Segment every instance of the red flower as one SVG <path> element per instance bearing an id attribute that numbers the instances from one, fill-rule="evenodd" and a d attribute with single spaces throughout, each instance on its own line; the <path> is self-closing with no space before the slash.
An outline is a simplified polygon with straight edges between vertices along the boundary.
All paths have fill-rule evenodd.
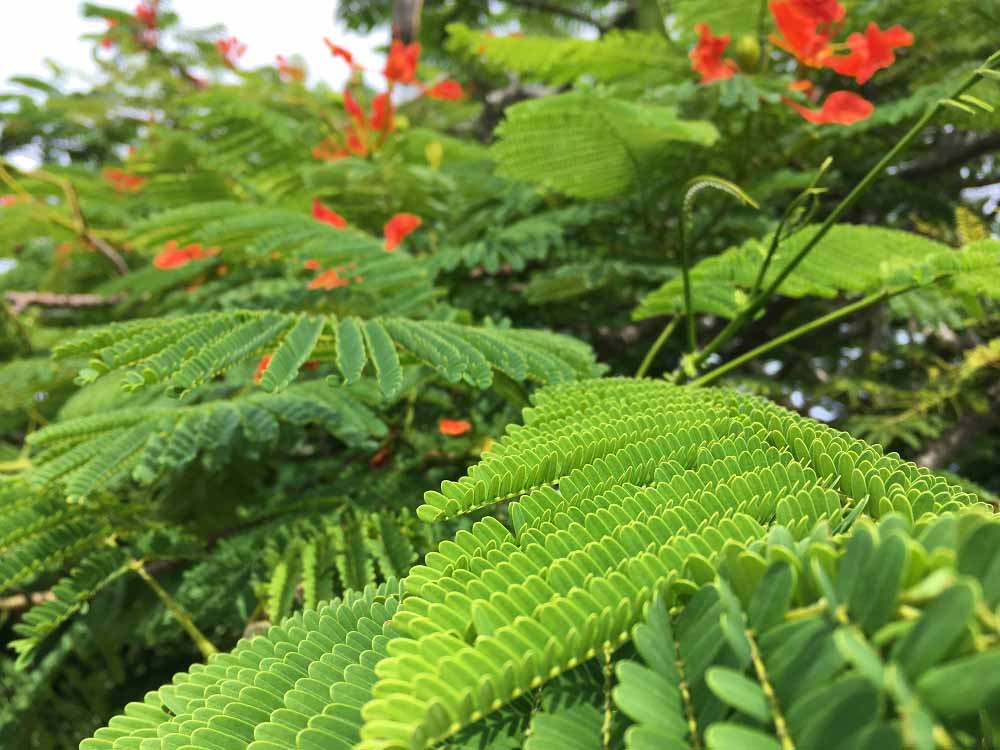
<path id="1" fill-rule="evenodd" d="M 460 99 L 464 96 L 464 92 L 460 84 L 456 81 L 448 79 L 438 83 L 425 90 L 425 94 L 433 99 L 451 101 L 455 101 Z"/>
<path id="2" fill-rule="evenodd" d="M 117 168 L 104 169 L 103 175 L 116 192 L 122 193 L 139 191 L 146 181 L 146 178 L 129 174 Z"/>
<path id="3" fill-rule="evenodd" d="M 303 267 L 309 270 L 317 270 L 320 268 L 320 264 L 318 260 L 314 259 L 308 259 L 303 262 Z"/>
<path id="4" fill-rule="evenodd" d="M 851 50 L 850 54 L 845 56 L 828 55 L 823 61 L 825 65 L 844 75 L 854 77 L 857 83 L 862 84 L 868 81 L 876 71 L 890 66 L 895 60 L 894 48 L 908 46 L 913 43 L 913 35 L 899 24 L 884 31 L 880 30 L 875 22 L 871 22 L 863 34 L 856 32 L 848 36 L 847 43 Z"/>
<path id="5" fill-rule="evenodd" d="M 312 212 L 313 217 L 318 220 L 339 229 L 347 226 L 347 221 L 334 211 L 326 207 L 316 198 L 313 203 Z"/>
<path id="6" fill-rule="evenodd" d="M 372 112 L 370 122 L 373 129 L 379 132 L 390 133 L 393 128 L 393 108 L 390 97 L 388 93 L 383 93 L 374 97 L 372 104 Z"/>
<path id="7" fill-rule="evenodd" d="M 343 103 L 345 111 L 349 114 L 352 119 L 356 121 L 359 125 L 363 125 L 365 117 L 363 111 L 354 98 L 350 90 L 345 88 L 343 95 Z"/>
<path id="8" fill-rule="evenodd" d="M 466 420 L 440 419 L 438 425 L 439 432 L 444 436 L 455 437 L 460 436 L 468 432 L 471 428 L 471 423 Z"/>
<path id="9" fill-rule="evenodd" d="M 832 124 L 849 125 L 863 120 L 870 116 L 874 108 L 871 102 L 854 93 L 846 91 L 835 91 L 829 95 L 819 110 L 811 110 L 789 99 L 785 99 L 786 103 L 802 115 L 806 120 L 818 124 Z"/>
<path id="10" fill-rule="evenodd" d="M 11 206 L 15 204 L 19 201 L 19 197 L 15 195 L 11 194 L 7 194 L 3 195 L 0 195 L 0 207 L 7 207 Z"/>
<path id="11" fill-rule="evenodd" d="M 806 93 L 812 92 L 814 85 L 809 79 L 799 79 L 788 84 L 787 88 L 794 91 L 800 91 Z"/>
<path id="12" fill-rule="evenodd" d="M 701 83 L 709 83 L 713 81 L 731 78 L 738 70 L 736 63 L 730 59 L 723 60 L 722 55 L 729 43 L 731 37 L 727 34 L 717 37 L 713 36 L 710 27 L 706 24 L 697 24 L 694 29 L 699 35 L 699 41 L 689 54 L 693 69 L 701 75 Z"/>
<path id="13" fill-rule="evenodd" d="M 239 58 L 243 56 L 247 49 L 247 45 L 241 42 L 234 36 L 216 40 L 216 47 L 222 56 L 227 67 L 234 68 Z"/>
<path id="14" fill-rule="evenodd" d="M 346 286 L 350 283 L 348 280 L 341 278 L 336 269 L 330 269 L 322 273 L 311 281 L 307 288 L 314 290 L 317 289 L 323 289 L 330 290 Z"/>
<path id="15" fill-rule="evenodd" d="M 213 256 L 219 253 L 219 248 L 203 249 L 200 244 L 192 244 L 180 249 L 176 241 L 171 240 L 165 243 L 164 250 L 155 257 L 153 264 L 156 268 L 163 270 L 170 270 L 182 267 L 191 261 Z"/>
<path id="16" fill-rule="evenodd" d="M 157 12 L 155 3 L 151 4 L 144 2 L 137 5 L 135 9 L 135 16 L 138 21 L 149 28 L 155 28 L 157 24 Z"/>
<path id="17" fill-rule="evenodd" d="M 406 46 L 400 40 L 393 40 L 383 71 L 384 76 L 390 81 L 406 84 L 412 83 L 416 74 L 416 70 L 421 50 L 421 45 L 417 41 Z"/>
<path id="18" fill-rule="evenodd" d="M 833 34 L 828 30 L 821 33 L 818 29 L 818 22 L 800 7 L 801 3 L 794 0 L 775 1 L 770 2 L 770 9 L 781 36 L 771 35 L 772 42 L 793 55 L 802 63 L 812 67 L 822 67 L 824 58 L 830 55 L 829 44 Z"/>
<path id="19" fill-rule="evenodd" d="M 253 378 L 253 382 L 259 385 L 263 375 L 270 363 L 272 358 L 272 354 L 267 354 L 262 356 L 257 365 Z"/>
<path id="20" fill-rule="evenodd" d="M 405 237 L 416 229 L 422 224 L 422 220 L 416 215 L 408 213 L 397 213 L 384 225 L 385 251 L 393 251 Z"/>
<path id="21" fill-rule="evenodd" d="M 156 268 L 163 270 L 170 270 L 181 267 L 190 261 L 188 254 L 180 249 L 167 249 L 157 255 L 153 263 Z"/>
<path id="22" fill-rule="evenodd" d="M 352 53 L 346 49 L 335 44 L 328 39 L 324 37 L 323 41 L 335 57 L 340 57 L 350 66 L 352 70 L 360 70 L 361 66 L 355 63 Z"/>
<path id="23" fill-rule="evenodd" d="M 816 25 L 830 25 L 841 19 L 845 13 L 845 8 L 836 0 L 790 0 L 791 4 L 801 13 L 812 19 Z"/>
<path id="24" fill-rule="evenodd" d="M 302 81 L 305 77 L 305 71 L 302 67 L 289 63 L 287 59 L 282 55 L 276 55 L 276 64 L 278 68 L 279 76 L 286 81 Z"/>

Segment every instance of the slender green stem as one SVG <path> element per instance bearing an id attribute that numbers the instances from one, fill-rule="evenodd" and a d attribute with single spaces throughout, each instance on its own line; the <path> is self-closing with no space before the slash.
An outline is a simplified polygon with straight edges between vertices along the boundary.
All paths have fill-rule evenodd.
<path id="1" fill-rule="evenodd" d="M 687 248 L 685 227 L 686 221 L 686 206 L 682 206 L 681 215 L 678 224 L 678 237 L 683 286 L 684 310 L 685 324 L 689 349 L 693 352 L 697 350 L 697 345 L 689 265 L 688 248 Z"/>
<path id="2" fill-rule="evenodd" d="M 884 290 L 874 293 L 782 334 L 747 352 L 713 369 L 691 382 L 692 386 L 704 385 L 744 363 L 786 343 L 848 316 L 860 310 L 916 288 L 916 284 L 894 290 Z"/>
<path id="3" fill-rule="evenodd" d="M 219 651 L 197 627 L 189 613 L 173 598 L 145 568 L 142 560 L 134 560 L 131 565 L 132 569 L 146 582 L 191 638 L 202 654 L 206 658 Z"/>
<path id="4" fill-rule="evenodd" d="M 781 750 L 795 750 L 796 747 L 791 737 L 787 721 L 783 712 L 758 646 L 754 632 L 747 628 L 745 632 L 750 648 L 751 660 L 756 677 L 767 700 L 775 730 L 779 740 Z"/>
<path id="5" fill-rule="evenodd" d="M 758 208 L 758 204 L 741 188 L 734 182 L 712 175 L 702 175 L 693 178 L 685 185 L 678 226 L 679 250 L 681 264 L 684 299 L 684 311 L 686 322 L 688 343 L 690 352 L 693 356 L 697 351 L 697 343 L 695 325 L 695 314 L 692 297 L 689 250 L 686 237 L 687 232 L 686 225 L 689 218 L 693 218 L 693 204 L 698 192 L 708 188 L 718 190 L 736 198 L 746 205 Z"/>
<path id="6" fill-rule="evenodd" d="M 614 715 L 613 689 L 614 685 L 614 670 L 613 651 L 612 647 L 605 645 L 603 649 L 603 675 L 604 679 L 603 690 L 604 697 L 603 706 L 603 716 L 601 734 L 602 743 L 601 744 L 602 750 L 608 750 L 611 746 L 612 730 Z"/>
<path id="7" fill-rule="evenodd" d="M 635 375 L 636 379 L 644 377 L 656 355 L 670 336 L 680 320 L 680 316 L 675 316 L 665 325 L 658 337 L 651 346 L 647 352 Z"/>
<path id="8" fill-rule="evenodd" d="M 707 345 L 694 356 L 692 363 L 695 368 L 699 367 L 705 359 L 724 345 L 760 311 L 766 306 L 772 296 L 787 278 L 830 230 L 846 211 L 850 209 L 880 175 L 918 135 L 943 106 L 944 98 L 931 105 L 914 125 L 879 161 L 836 207 L 831 212 L 819 229 L 760 294 L 753 298 L 745 308 Z M 948 98 L 954 100 L 977 82 L 983 75 L 981 71 L 1000 58 L 1000 50 L 987 60 L 985 66 L 972 72 Z"/>
<path id="9" fill-rule="evenodd" d="M 795 197 L 786 209 L 772 237 L 766 256 L 759 269 L 751 290 L 750 297 L 751 301 L 757 296 L 778 247 L 782 240 L 787 238 L 783 236 L 785 227 L 796 211 L 806 200 L 813 198 L 813 204 L 805 217 L 795 223 L 802 225 L 807 224 L 818 206 L 817 195 L 823 191 L 815 186 L 832 162 L 832 157 L 826 158 L 807 187 Z"/>

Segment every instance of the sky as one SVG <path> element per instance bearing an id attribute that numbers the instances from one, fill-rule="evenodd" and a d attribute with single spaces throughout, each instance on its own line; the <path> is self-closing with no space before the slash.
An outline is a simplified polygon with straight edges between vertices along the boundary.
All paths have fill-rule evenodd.
<path id="1" fill-rule="evenodd" d="M 277 3 L 254 0 L 163 0 L 165 4 L 181 16 L 183 26 L 200 28 L 224 23 L 228 33 L 236 36 L 249 47 L 240 64 L 247 67 L 273 64 L 277 55 L 300 55 L 307 64 L 311 81 L 324 80 L 337 86 L 347 79 L 346 66 L 331 57 L 321 39 L 326 36 L 352 50 L 363 66 L 379 69 L 383 58 L 375 49 L 386 42 L 384 32 L 366 37 L 347 32 L 333 23 L 336 0 L 281 0 Z M 93 42 L 79 39 L 83 33 L 99 33 L 105 29 L 104 23 L 81 18 L 82 0 L 34 0 L 30 1 L 0 0 L 0 5 L 17 7 L 3 10 L 0 20 L 0 91 L 9 90 L 6 80 L 13 75 L 48 76 L 44 58 L 51 58 L 65 67 L 93 76 L 94 68 L 90 59 Z M 98 4 L 132 11 L 139 0 L 98 0 Z M 75 75 L 71 80 L 81 85 L 86 78 Z"/>

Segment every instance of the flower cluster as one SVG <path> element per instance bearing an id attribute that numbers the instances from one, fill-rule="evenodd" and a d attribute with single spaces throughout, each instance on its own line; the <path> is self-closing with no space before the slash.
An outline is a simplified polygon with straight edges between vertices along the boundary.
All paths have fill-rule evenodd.
<path id="1" fill-rule="evenodd" d="M 291 81 L 300 82 L 304 80 L 305 76 L 305 70 L 301 67 L 290 62 L 282 55 L 276 55 L 276 64 L 280 78 L 284 81 Z"/>
<path id="2" fill-rule="evenodd" d="M 152 2 L 143 2 L 137 5 L 135 9 L 135 17 L 141 24 L 150 29 L 155 29 L 157 25 L 157 8 L 158 2 L 154 1 Z"/>
<path id="3" fill-rule="evenodd" d="M 386 89 L 372 98 L 368 114 L 359 104 L 349 82 L 343 93 L 343 105 L 349 121 L 346 127 L 338 136 L 326 138 L 311 150 L 315 159 L 333 161 L 351 156 L 366 157 L 377 151 L 394 128 L 394 108 L 392 96 L 395 85 L 416 86 L 422 95 L 438 100 L 457 101 L 465 95 L 459 82 L 449 79 L 442 80 L 427 86 L 416 79 L 421 48 L 418 42 L 405 44 L 398 40 L 391 44 L 382 72 L 387 84 Z M 350 51 L 325 38 L 324 42 L 333 56 L 344 61 L 354 74 L 364 70 Z"/>
<path id="4" fill-rule="evenodd" d="M 895 60 L 895 49 L 913 44 L 913 35 L 899 24 L 882 31 L 874 21 L 864 31 L 851 33 L 844 43 L 835 43 L 834 38 L 842 30 L 846 9 L 836 0 L 771 0 L 769 7 L 778 32 L 769 37 L 776 46 L 794 56 L 800 64 L 815 68 L 827 68 L 854 79 L 857 84 L 864 84 L 879 70 L 889 67 Z M 729 34 L 714 36 L 708 25 L 700 24 L 695 27 L 700 39 L 689 54 L 693 69 L 700 74 L 702 84 L 729 78 L 740 71 L 737 62 L 723 56 L 730 40 Z M 867 118 L 874 108 L 871 102 L 850 91 L 841 90 L 830 93 L 819 109 L 810 109 L 787 97 L 782 100 L 809 121 L 818 124 L 831 123 L 849 125 Z M 809 81 L 796 81 L 789 88 L 806 93 L 815 91 Z"/>
<path id="5" fill-rule="evenodd" d="M 158 0 L 146 0 L 135 7 L 135 17 L 142 28 L 138 36 L 140 43 L 144 46 L 150 49 L 156 46 L 157 40 L 157 12 Z"/>
<path id="6" fill-rule="evenodd" d="M 313 157 L 321 160 L 334 161 L 352 155 L 363 157 L 377 149 L 394 127 L 394 114 L 389 92 L 376 95 L 372 100 L 370 115 L 366 114 L 349 89 L 345 89 L 343 96 L 343 106 L 349 117 L 349 123 L 343 134 L 343 147 L 339 147 L 337 139 L 327 138 L 312 149 Z"/>
<path id="7" fill-rule="evenodd" d="M 135 7 L 134 14 L 134 21 L 129 24 L 129 30 L 134 36 L 135 42 L 149 49 L 156 47 L 157 37 L 158 13 L 158 0 L 145 0 Z M 107 28 L 105 35 L 100 39 L 100 44 L 103 49 L 109 49 L 115 45 L 116 40 L 112 33 L 119 25 L 119 20 L 112 18 L 106 18 Z"/>
<path id="8" fill-rule="evenodd" d="M 226 38 L 220 39 L 216 42 L 216 47 L 223 59 L 224 64 L 231 69 L 234 69 L 238 60 L 244 55 L 247 49 L 247 45 L 234 36 Z"/>
<path id="9" fill-rule="evenodd" d="M 180 268 L 192 261 L 218 255 L 220 248 L 203 248 L 198 244 L 191 244 L 184 247 L 179 247 L 177 241 L 171 240 L 166 242 L 163 250 L 154 258 L 153 265 L 157 268 L 163 270 L 170 270 Z"/>
<path id="10" fill-rule="evenodd" d="M 409 213 L 396 213 L 383 225 L 384 247 L 387 252 L 392 252 L 405 238 L 422 224 L 420 217 Z M 322 270 L 320 262 L 314 259 L 304 261 L 304 268 L 323 271 L 309 283 L 309 289 L 325 289 L 329 290 L 346 286 L 351 282 L 358 283 L 363 281 L 363 277 L 345 278 L 341 275 L 350 270 L 348 266 L 342 266 L 332 269 Z M 313 202 L 312 217 L 337 229 L 342 229 L 348 226 L 347 220 L 335 211 L 327 207 L 317 199 Z"/>
<path id="11" fill-rule="evenodd" d="M 103 176 L 116 192 L 123 193 L 127 193 L 136 192 L 142 188 L 146 181 L 144 177 L 129 174 L 120 169 L 114 168 L 110 168 L 103 171 Z"/>
<path id="12" fill-rule="evenodd" d="M 391 252 L 401 243 L 404 238 L 421 226 L 422 222 L 421 218 L 412 213 L 395 213 L 384 225 L 383 230 L 385 243 L 384 247 L 387 252 Z M 331 209 L 325 206 L 318 199 L 313 201 L 312 216 L 319 221 L 326 223 L 339 230 L 348 226 L 347 220 Z"/>

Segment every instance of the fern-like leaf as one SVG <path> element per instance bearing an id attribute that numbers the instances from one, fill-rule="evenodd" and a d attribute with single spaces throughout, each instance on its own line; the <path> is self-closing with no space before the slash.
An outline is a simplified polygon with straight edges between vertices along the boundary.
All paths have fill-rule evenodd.
<path id="1" fill-rule="evenodd" d="M 570 93 L 520 103 L 507 109 L 506 119 L 498 130 L 499 140 L 493 149 L 500 174 L 523 180 L 545 184 L 571 195 L 584 198 L 602 198 L 622 193 L 633 185 L 640 176 L 644 161 L 665 144 L 674 141 L 709 146 L 719 137 L 716 129 L 709 122 L 680 120 L 674 110 L 604 97 L 591 93 Z"/>

